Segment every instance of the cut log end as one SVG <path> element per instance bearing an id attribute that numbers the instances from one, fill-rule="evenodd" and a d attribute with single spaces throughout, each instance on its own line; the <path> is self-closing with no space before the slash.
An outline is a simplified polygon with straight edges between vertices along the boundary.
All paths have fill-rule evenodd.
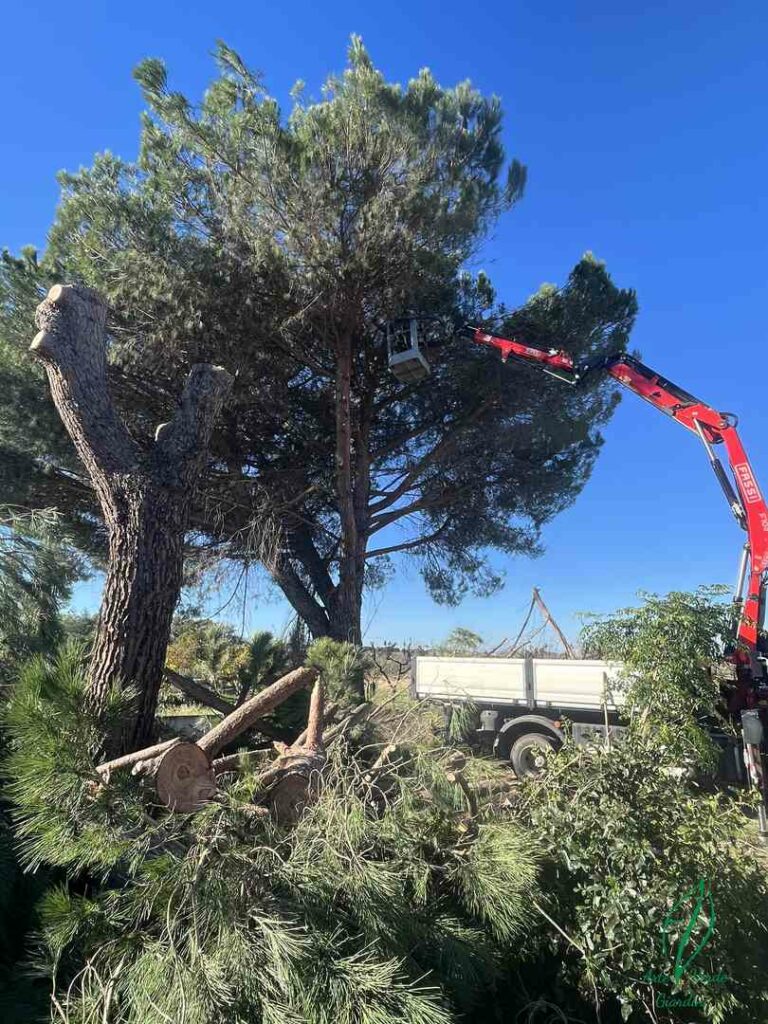
<path id="1" fill-rule="evenodd" d="M 315 801 L 319 792 L 320 775 L 326 759 L 322 753 L 308 749 L 290 748 L 288 753 L 277 759 L 271 768 L 260 777 L 261 790 L 256 798 L 257 803 L 268 806 L 276 821 L 282 824 L 294 824 L 307 806 Z"/>
<path id="2" fill-rule="evenodd" d="M 205 753 L 195 743 L 180 743 L 167 751 L 160 759 L 155 780 L 158 797 L 163 804 L 171 810 L 181 813 L 190 813 L 200 809 L 214 798 L 217 792 L 215 776 Z"/>
<path id="3" fill-rule="evenodd" d="M 39 356 L 44 358 L 50 355 L 53 349 L 54 337 L 49 331 L 41 330 L 35 336 L 30 346 L 30 351 Z"/>
<path id="4" fill-rule="evenodd" d="M 47 292 L 46 301 L 58 306 L 76 305 L 82 303 L 95 307 L 98 312 L 102 313 L 106 311 L 106 302 L 99 292 L 81 284 L 56 284 Z"/>

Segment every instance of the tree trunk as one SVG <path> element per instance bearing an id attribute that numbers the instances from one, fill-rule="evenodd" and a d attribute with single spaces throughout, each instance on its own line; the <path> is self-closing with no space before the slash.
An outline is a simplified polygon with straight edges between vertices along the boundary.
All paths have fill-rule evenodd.
<path id="1" fill-rule="evenodd" d="M 96 711 L 103 714 L 112 688 L 132 685 L 138 693 L 135 716 L 120 729 L 120 736 L 107 738 L 109 749 L 115 753 L 146 745 L 150 740 L 173 614 L 182 585 L 183 549 L 191 493 L 205 465 L 212 426 L 232 382 L 225 370 L 202 363 L 191 368 L 179 408 L 170 422 L 159 426 L 149 455 L 139 448 L 116 412 L 107 385 L 106 330 L 107 306 L 97 293 L 80 286 L 55 286 L 37 309 L 36 320 L 40 329 L 30 348 L 45 366 L 55 406 L 88 472 L 101 505 L 109 536 L 109 562 L 89 675 L 91 697 Z"/>
<path id="2" fill-rule="evenodd" d="M 369 474 L 368 435 L 368 408 L 354 407 L 352 402 L 353 338 L 351 333 L 344 333 L 339 342 L 336 373 L 336 483 L 339 508 L 341 537 L 339 567 L 339 580 L 328 606 L 328 634 L 335 639 L 361 645 L 361 616 L 365 555 L 367 544 Z"/>
<path id="3" fill-rule="evenodd" d="M 345 641 L 360 647 L 362 641 L 361 621 L 362 605 L 362 591 L 352 573 L 347 575 L 342 572 L 342 577 L 330 611 L 327 635 L 338 641 Z"/>
<path id="4" fill-rule="evenodd" d="M 183 574 L 183 545 L 186 520 L 184 499 L 171 491 L 157 487 L 150 478 L 138 475 L 124 482 L 106 519 L 109 538 L 109 559 L 90 671 L 91 692 L 95 705 L 103 707 L 116 680 L 138 688 L 137 714 L 120 741 L 120 748 L 138 749 L 151 741 L 158 695 L 162 679 L 173 614 L 179 597 Z"/>

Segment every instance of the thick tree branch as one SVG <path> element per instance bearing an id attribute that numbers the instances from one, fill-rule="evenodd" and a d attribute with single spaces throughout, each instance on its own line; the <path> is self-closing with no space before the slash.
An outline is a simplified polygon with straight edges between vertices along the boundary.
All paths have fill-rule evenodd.
<path id="1" fill-rule="evenodd" d="M 333 597 L 335 586 L 327 568 L 327 563 L 319 555 L 306 524 L 291 528 L 287 531 L 288 537 L 288 542 L 292 552 L 305 568 L 313 586 L 327 608 Z"/>
<path id="2" fill-rule="evenodd" d="M 367 559 L 413 549 L 420 546 L 428 544 L 438 539 L 445 530 L 451 521 L 449 517 L 438 529 L 429 534 L 413 540 L 402 543 L 376 549 L 366 552 Z"/>
<path id="3" fill-rule="evenodd" d="M 449 432 L 427 453 L 408 470 L 401 483 L 385 497 L 375 502 L 370 505 L 370 513 L 375 514 L 388 508 L 408 492 L 415 485 L 419 478 L 428 467 L 438 462 L 449 453 L 455 444 L 461 432 L 484 414 L 496 401 L 496 396 L 489 396 L 465 416 L 458 419 L 449 425 Z"/>
<path id="4" fill-rule="evenodd" d="M 212 690 L 189 677 L 181 675 L 166 666 L 164 672 L 165 678 L 172 686 L 192 699 L 225 715 L 229 714 L 235 710 L 235 705 L 222 698 Z"/>
<path id="5" fill-rule="evenodd" d="M 138 448 L 119 417 L 112 402 L 107 384 L 106 335 L 107 305 L 97 293 L 84 287 L 55 285 L 37 308 L 35 322 L 40 329 L 31 345 L 31 351 L 45 366 L 54 402 L 81 459 L 95 483 L 114 473 L 126 474 L 135 470 L 139 456 Z"/>
<path id="6" fill-rule="evenodd" d="M 286 556 L 281 556 L 271 570 L 272 577 L 281 589 L 315 636 L 321 636 L 328 633 L 328 618 L 326 613 L 309 592 Z"/>
<path id="7" fill-rule="evenodd" d="M 469 486 L 465 486 L 447 490 L 432 498 L 421 498 L 408 505 L 383 514 L 373 519 L 370 534 L 375 533 L 399 519 L 411 514 L 424 511 L 432 511 L 449 505 L 463 494 L 470 490 Z"/>
<path id="8" fill-rule="evenodd" d="M 178 409 L 170 422 L 160 425 L 156 430 L 155 469 L 169 485 L 187 487 L 197 476 L 207 452 L 213 425 L 232 383 L 232 376 L 221 367 L 208 364 L 198 364 L 192 367 L 188 376 Z"/>
<path id="9" fill-rule="evenodd" d="M 147 760 L 158 756 L 181 742 L 179 736 L 141 750 L 127 754 L 101 764 L 96 767 L 97 772 L 108 777 L 111 772 L 124 767 L 130 767 L 142 760 Z"/>
<path id="10" fill-rule="evenodd" d="M 324 692 L 322 679 L 318 677 L 314 685 L 312 692 L 307 725 L 305 732 L 304 746 L 313 750 L 320 750 L 322 746 L 322 734 L 324 722 Z"/>

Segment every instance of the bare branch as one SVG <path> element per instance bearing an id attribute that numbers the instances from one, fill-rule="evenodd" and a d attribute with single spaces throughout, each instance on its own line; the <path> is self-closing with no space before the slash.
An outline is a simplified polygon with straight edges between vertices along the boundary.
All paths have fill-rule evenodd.
<path id="1" fill-rule="evenodd" d="M 172 686 L 191 698 L 226 715 L 235 710 L 235 705 L 222 698 L 212 690 L 193 679 L 178 673 L 166 666 L 164 673 L 166 679 Z"/>
<path id="2" fill-rule="evenodd" d="M 375 549 L 366 553 L 367 559 L 412 549 L 435 541 L 445 531 L 451 520 L 450 516 L 441 526 L 430 534 L 421 537 L 410 541 Z"/>

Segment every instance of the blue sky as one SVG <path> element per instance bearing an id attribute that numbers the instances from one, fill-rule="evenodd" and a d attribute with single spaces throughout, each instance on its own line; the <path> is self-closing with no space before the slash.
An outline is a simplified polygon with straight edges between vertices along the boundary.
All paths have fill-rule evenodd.
<path id="1" fill-rule="evenodd" d="M 765 126 L 768 73 L 765 57 L 768 9 L 759 1 L 620 4 L 516 1 L 475 7 L 452 2 L 326 3 L 165 2 L 119 4 L 74 1 L 67 6 L 36 0 L 4 7 L 0 52 L 3 129 L 0 135 L 0 246 L 43 245 L 57 199 L 56 170 L 89 164 L 95 151 L 109 149 L 129 159 L 136 154 L 141 100 L 130 70 L 145 55 L 167 60 L 172 85 L 197 97 L 213 74 L 209 53 L 221 37 L 264 73 L 271 91 L 284 100 L 297 77 L 315 94 L 327 72 L 342 68 L 349 33 L 361 33 L 372 57 L 391 79 L 405 81 L 427 64 L 445 85 L 466 78 L 504 100 L 506 149 L 529 165 L 529 185 L 525 199 L 499 226 L 480 260 L 508 304 L 522 301 L 544 281 L 561 282 L 585 249 L 604 259 L 618 284 L 637 288 L 641 311 L 633 339 L 645 362 L 716 407 L 739 413 L 743 438 L 765 488 L 768 474 L 765 362 L 768 249 L 768 137 Z M 694 437 L 628 394 L 609 428 L 595 472 L 575 505 L 544 529 L 545 555 L 534 561 L 506 560 L 507 587 L 492 599 L 467 601 L 457 609 L 441 609 L 426 596 L 415 570 L 403 566 L 396 580 L 370 601 L 364 618 L 372 638 L 429 640 L 443 636 L 455 625 L 470 626 L 491 641 L 516 630 L 536 583 L 569 633 L 577 631 L 579 610 L 604 611 L 631 602 L 639 589 L 659 591 L 733 580 L 742 539 Z M 286 605 L 263 594 L 247 611 L 246 626 L 282 627 L 288 616 Z M 76 606 L 92 606 L 99 592 L 93 582 L 77 591 Z"/>

